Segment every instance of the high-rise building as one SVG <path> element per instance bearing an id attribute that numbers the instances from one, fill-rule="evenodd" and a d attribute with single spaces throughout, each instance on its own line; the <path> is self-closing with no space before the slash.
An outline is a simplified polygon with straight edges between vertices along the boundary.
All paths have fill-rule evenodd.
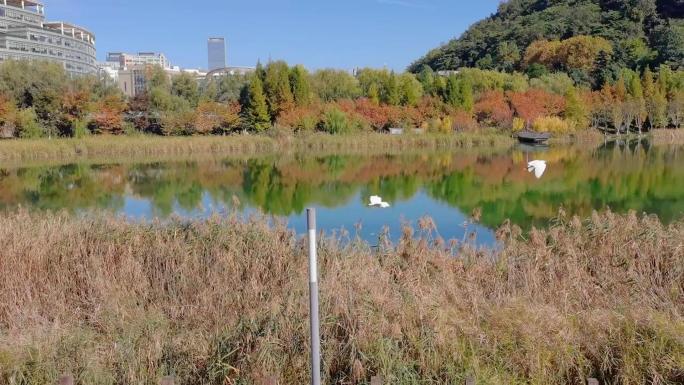
<path id="1" fill-rule="evenodd" d="M 226 56 L 225 39 L 221 37 L 217 37 L 213 38 L 208 38 L 208 70 L 211 71 L 218 69 L 225 68 L 226 66 Z"/>
<path id="2" fill-rule="evenodd" d="M 96 73 L 97 69 L 96 60 L 95 37 L 90 31 L 67 22 L 49 22 L 45 20 L 45 7 L 41 1 L 33 0 L 0 0 L 0 62 L 7 60 L 42 60 L 58 62 L 63 65 L 66 71 L 72 74 L 81 74 Z"/>

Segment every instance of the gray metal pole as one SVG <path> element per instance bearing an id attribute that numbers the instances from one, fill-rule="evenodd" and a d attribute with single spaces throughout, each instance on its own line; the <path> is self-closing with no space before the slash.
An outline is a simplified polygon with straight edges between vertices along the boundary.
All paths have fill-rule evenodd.
<path id="1" fill-rule="evenodd" d="M 311 385 L 321 385 L 321 380 L 320 365 L 321 361 L 320 352 L 320 336 L 319 313 L 319 293 L 318 284 L 317 261 L 316 224 L 316 213 L 315 209 L 311 208 L 307 210 L 308 237 L 309 243 L 309 269 L 310 301 L 310 323 L 311 345 Z"/>

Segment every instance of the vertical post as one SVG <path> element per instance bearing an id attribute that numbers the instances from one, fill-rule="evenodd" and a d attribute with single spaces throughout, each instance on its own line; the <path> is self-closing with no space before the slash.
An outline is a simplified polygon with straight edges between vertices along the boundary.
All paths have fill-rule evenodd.
<path id="1" fill-rule="evenodd" d="M 307 211 L 307 220 L 309 247 L 309 269 L 310 301 L 310 323 L 311 345 L 311 385 L 320 385 L 321 381 L 320 366 L 321 361 L 320 354 L 320 338 L 319 315 L 319 293 L 318 284 L 317 261 L 316 224 L 316 212 L 314 208 L 309 208 Z"/>

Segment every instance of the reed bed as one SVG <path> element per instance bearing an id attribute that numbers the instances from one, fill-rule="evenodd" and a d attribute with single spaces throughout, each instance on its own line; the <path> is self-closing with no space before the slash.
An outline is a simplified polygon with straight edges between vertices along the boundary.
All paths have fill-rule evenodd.
<path id="1" fill-rule="evenodd" d="M 511 138 L 497 132 L 484 130 L 476 133 L 409 135 L 400 135 L 396 136 L 370 133 L 343 135 L 311 134 L 305 135 L 242 135 L 199 137 L 166 137 L 142 135 L 138 136 L 97 136 L 75 139 L 6 140 L 0 142 L 0 161 L 4 163 L 34 161 L 75 161 L 93 160 L 102 161 L 140 159 L 174 159 L 180 156 L 245 156 L 307 151 L 352 153 L 400 151 L 421 149 L 428 150 L 455 149 L 477 147 L 500 147 L 510 146 L 513 142 Z"/>
<path id="2" fill-rule="evenodd" d="M 346 234 L 324 237 L 320 247 L 321 300 L 324 384 L 368 384 L 372 375 L 381 374 L 389 384 L 454 384 L 473 374 L 481 384 L 581 384 L 590 375 L 607 384 L 684 384 L 684 223 L 664 226 L 654 217 L 605 213 L 583 220 L 560 214 L 549 229 L 524 233 L 506 223 L 497 233 L 503 245 L 499 251 L 476 250 L 467 243 L 443 241 L 435 237 L 432 222 L 426 217 L 415 230 L 409 228 L 395 245 L 382 238 L 377 249 Z M 162 375 L 174 374 L 182 384 L 248 384 L 265 375 L 275 375 L 283 385 L 308 383 L 308 319 L 306 243 L 283 224 L 258 216 L 245 219 L 236 214 L 199 221 L 136 223 L 110 216 L 84 217 L 19 211 L 0 216 L 0 384 L 49 384 L 66 371 L 74 374 L 79 384 L 155 384 Z"/>

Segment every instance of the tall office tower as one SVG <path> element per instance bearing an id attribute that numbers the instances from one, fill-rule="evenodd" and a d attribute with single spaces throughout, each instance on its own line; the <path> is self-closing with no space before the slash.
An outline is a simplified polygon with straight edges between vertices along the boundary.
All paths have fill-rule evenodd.
<path id="1" fill-rule="evenodd" d="M 208 38 L 208 70 L 210 71 L 226 67 L 226 58 L 225 39 L 221 37 L 219 38 Z"/>

